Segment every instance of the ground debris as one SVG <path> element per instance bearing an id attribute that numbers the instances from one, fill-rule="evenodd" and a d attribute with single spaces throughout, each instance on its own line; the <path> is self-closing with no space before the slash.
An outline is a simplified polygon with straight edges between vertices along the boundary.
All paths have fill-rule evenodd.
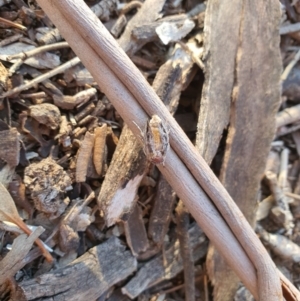
<path id="1" fill-rule="evenodd" d="M 95 300 L 99 297 L 112 286 L 130 275 L 136 270 L 137 264 L 136 259 L 131 255 L 129 251 L 125 251 L 125 246 L 122 245 L 121 241 L 116 238 L 111 238 L 108 241 L 93 248 L 67 266 L 54 272 L 42 275 L 37 278 L 20 283 L 20 287 L 24 290 L 26 298 L 29 300 L 34 300 L 37 298 L 43 298 L 40 300 L 50 300 L 47 298 L 60 296 L 66 301 L 81 301 L 87 299 Z"/>
<path id="2" fill-rule="evenodd" d="M 179 242 L 177 239 L 171 247 L 166 250 L 165 256 L 161 255 L 152 260 L 145 264 L 131 280 L 122 288 L 122 292 L 127 295 L 132 299 L 138 296 L 142 292 L 148 288 L 166 279 L 170 279 L 179 273 L 183 268 L 182 259 L 180 255 L 179 246 Z M 190 235 L 190 239 L 189 244 L 193 251 L 193 256 L 194 262 L 200 258 L 206 253 L 207 249 L 207 242 L 205 237 L 200 229 L 196 225 L 189 230 Z"/>
<path id="3" fill-rule="evenodd" d="M 131 131 L 106 95 L 107 88 L 97 83 L 90 72 L 71 49 L 71 42 L 64 41 L 64 30 L 56 28 L 56 20 L 41 9 L 43 1 L 0 0 L 0 18 L 5 20 L 0 29 L 0 242 L 0 299 L 14 301 L 37 300 L 158 301 L 206 300 L 239 301 L 254 300 L 242 284 L 233 299 L 238 283 L 230 269 L 208 244 L 202 230 L 198 228 L 178 197 L 156 166 L 145 157 L 144 146 Z M 273 30 L 280 20 L 278 3 L 257 1 L 255 5 L 219 1 L 171 0 L 120 1 L 116 0 L 84 0 L 90 9 L 116 39 L 150 85 L 225 186 L 256 230 L 281 272 L 299 288 L 300 200 L 300 111 L 299 24 L 300 4 L 296 1 L 281 1 L 281 58 L 277 30 Z M 33 243 L 41 227 L 45 229 L 35 247 Z M 162 140 L 153 135 L 152 145 L 159 146 Z M 79 32 L 79 22 L 71 29 L 74 35 Z M 149 121 L 154 114 L 164 121 L 159 111 L 152 115 L 147 111 Z M 280 85 L 282 89 L 280 108 L 278 112 Z M 115 89 L 116 83 L 111 81 L 108 88 Z M 124 101 L 124 111 L 131 109 Z M 52 250 L 51 256 L 43 243 Z M 281 63 L 284 68 L 280 79 Z M 185 175 L 173 174 L 180 179 Z M 138 83 L 131 83 L 134 90 Z M 170 130 L 164 127 L 164 135 Z"/>
<path id="4" fill-rule="evenodd" d="M 59 109 L 55 106 L 51 104 L 45 103 L 43 104 L 36 105 L 28 107 L 30 108 L 29 116 L 30 116 L 36 120 L 41 124 L 45 125 L 53 130 L 57 129 L 59 126 L 60 122 L 60 118 L 61 118 Z"/>
<path id="5" fill-rule="evenodd" d="M 34 202 L 35 208 L 39 211 L 47 213 L 53 218 L 60 216 L 65 210 L 66 206 L 68 205 L 64 200 L 64 194 L 68 191 L 72 189 L 72 183 L 70 178 L 63 168 L 57 164 L 52 158 L 47 158 L 38 163 L 33 163 L 25 168 L 24 183 L 26 187 L 30 192 L 30 196 Z"/>

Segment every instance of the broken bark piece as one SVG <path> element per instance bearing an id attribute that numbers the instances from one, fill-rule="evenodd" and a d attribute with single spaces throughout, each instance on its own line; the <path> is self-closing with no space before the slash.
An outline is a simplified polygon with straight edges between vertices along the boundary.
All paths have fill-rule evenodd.
<path id="1" fill-rule="evenodd" d="M 134 204 L 133 201 L 135 199 L 137 190 L 142 179 L 144 177 L 147 164 L 148 164 L 141 145 L 126 125 L 123 130 L 115 152 L 108 171 L 106 175 L 99 194 L 97 202 L 100 209 L 103 210 L 107 225 L 110 226 L 121 219 L 122 215 L 129 212 Z"/>
<path id="2" fill-rule="evenodd" d="M 195 27 L 195 23 L 191 20 L 187 19 L 182 22 L 172 22 L 164 21 L 163 23 L 156 27 L 155 31 L 158 36 L 165 46 L 171 42 L 175 42 L 182 39 L 182 38 L 186 37 L 187 34 L 191 32 L 191 30 Z"/>
<path id="3" fill-rule="evenodd" d="M 93 160 L 93 156 L 91 155 L 88 161 L 88 164 L 86 177 L 92 179 L 99 179 L 100 177 L 97 172 L 94 165 Z"/>
<path id="4" fill-rule="evenodd" d="M 8 164 L 13 167 L 17 166 L 19 164 L 20 150 L 20 141 L 19 134 L 16 128 L 10 128 L 12 129 L 0 131 L 0 158 L 6 162 Z"/>
<path id="5" fill-rule="evenodd" d="M 104 124 L 100 127 L 96 128 L 94 132 L 95 136 L 94 146 L 93 153 L 93 162 L 98 175 L 102 175 L 104 163 L 105 163 L 106 142 L 107 130 L 107 126 L 108 125 Z"/>
<path id="6" fill-rule="evenodd" d="M 134 55 L 144 44 L 143 40 L 141 43 L 132 36 L 132 32 L 135 27 L 147 24 L 152 22 L 156 20 L 160 17 L 161 9 L 162 11 L 165 1 L 166 0 L 158 0 L 152 1 L 147 0 L 143 4 L 136 14 L 131 18 L 126 27 L 123 33 L 118 41 L 122 49 L 130 56 Z M 151 11 L 151 14 L 148 12 Z"/>
<path id="7" fill-rule="evenodd" d="M 203 89 L 200 110 L 198 120 L 198 129 L 196 139 L 196 147 L 209 165 L 216 153 L 223 131 L 227 127 L 229 120 L 229 114 L 232 90 L 234 80 L 232 75 L 235 69 L 234 61 L 238 42 L 229 44 L 227 48 L 221 51 L 221 47 L 216 44 L 222 45 L 228 39 L 223 35 L 219 36 L 224 29 L 224 25 L 218 22 L 214 28 L 212 26 L 218 18 L 218 14 L 214 12 L 212 3 L 206 10 L 205 27 L 204 60 L 206 77 Z M 228 22 L 224 19 L 224 22 L 228 23 L 227 30 L 238 40 L 238 17 Z M 231 13 L 229 11 L 224 12 L 222 18 L 228 18 Z M 218 68 L 224 71 L 222 77 L 218 76 Z M 224 81 L 223 76 L 228 77 L 228 80 Z M 208 56 L 210 52 L 213 56 Z M 222 110 L 218 109 L 222 105 Z M 220 58 L 226 57 L 226 60 Z M 215 69 L 214 66 L 219 66 Z"/>
<path id="8" fill-rule="evenodd" d="M 62 214 L 67 205 L 64 201 L 64 194 L 68 191 L 72 189 L 72 183 L 70 178 L 63 168 L 56 163 L 52 158 L 48 158 L 36 163 L 34 163 L 25 168 L 24 179 L 24 183 L 30 192 L 31 198 L 33 199 L 36 209 L 38 210 L 52 215 L 53 218 L 58 216 L 58 214 Z"/>
<path id="9" fill-rule="evenodd" d="M 113 285 L 126 278 L 136 270 L 137 266 L 136 260 L 121 242 L 118 238 L 113 237 L 104 243 L 92 248 L 83 255 L 65 267 L 56 271 L 42 275 L 35 279 L 21 282 L 20 286 L 24 291 L 28 301 L 40 298 L 60 298 L 65 301 L 86 300 L 95 300 Z"/>
<path id="10" fill-rule="evenodd" d="M 75 101 L 73 96 L 65 95 L 53 95 L 53 100 L 55 105 L 60 108 L 66 110 L 72 110 L 76 105 Z"/>
<path id="11" fill-rule="evenodd" d="M 185 22 L 188 22 L 189 30 L 190 30 L 195 26 L 194 22 L 190 21 L 187 15 L 181 14 L 182 15 L 168 16 L 158 20 L 154 20 L 153 22 L 141 25 L 142 26 L 136 26 L 132 31 L 132 36 L 138 41 L 141 46 L 152 41 L 158 40 L 160 39 L 166 45 L 172 40 L 173 42 L 181 39 L 176 37 L 176 34 L 179 34 L 178 37 L 180 37 L 180 35 L 178 28 L 184 27 Z M 177 27 L 177 32 L 176 30 Z"/>
<path id="12" fill-rule="evenodd" d="M 60 144 L 62 144 L 62 146 L 66 148 L 71 146 L 71 140 L 70 135 L 72 131 L 72 130 L 71 126 L 70 126 L 66 116 L 62 114 L 61 119 L 60 126 L 58 135 L 54 138 L 58 139 Z"/>
<path id="13" fill-rule="evenodd" d="M 76 94 L 72 96 L 66 95 L 58 95 L 54 94 L 53 96 L 54 104 L 59 107 L 66 110 L 71 110 L 75 108 L 78 105 L 86 103 L 89 99 L 97 93 L 97 91 L 95 88 L 91 88 L 79 92 Z"/>
<path id="14" fill-rule="evenodd" d="M 79 238 L 78 231 L 84 232 L 89 225 L 94 221 L 94 216 L 91 208 L 87 206 L 91 200 L 93 200 L 95 196 L 93 191 L 84 201 L 80 199 L 76 199 L 72 201 L 71 209 L 70 209 L 61 222 L 59 226 L 58 237 L 58 244 L 61 250 L 66 253 L 70 253 L 72 251 L 77 251 L 79 244 L 80 239 Z M 56 233 L 55 231 L 51 234 L 52 238 Z"/>
<path id="15" fill-rule="evenodd" d="M 169 224 L 171 220 L 172 211 L 175 199 L 175 194 L 173 190 L 164 177 L 160 175 L 154 200 L 154 204 L 152 208 L 149 222 L 148 233 L 149 237 L 153 240 L 153 242 L 159 245 L 162 245 L 166 234 L 169 228 Z"/>
<path id="16" fill-rule="evenodd" d="M 4 284 L 4 282 L 12 277 L 20 270 L 24 267 L 25 263 L 23 260 L 31 248 L 35 241 L 44 231 L 43 227 L 39 227 L 29 235 L 22 234 L 15 239 L 13 243 L 11 251 L 7 254 L 5 258 L 0 261 L 0 268 L 1 272 L 0 277 L 0 285 Z"/>
<path id="17" fill-rule="evenodd" d="M 65 223 L 62 223 L 59 228 L 58 242 L 59 248 L 60 246 L 61 251 L 66 253 L 71 251 L 74 250 L 76 251 L 78 248 L 80 239 L 78 233 L 69 225 Z"/>
<path id="18" fill-rule="evenodd" d="M 59 126 L 61 117 L 60 112 L 58 108 L 52 104 L 44 103 L 42 103 L 42 104 L 30 106 L 30 110 L 29 115 L 40 123 L 45 125 L 53 130 L 57 129 Z"/>
<path id="19" fill-rule="evenodd" d="M 57 28 L 54 29 L 41 36 L 37 38 L 38 42 L 42 45 L 51 44 L 58 42 L 62 40 L 62 37 Z"/>
<path id="20" fill-rule="evenodd" d="M 280 8 L 277 3 L 272 0 L 261 2 L 236 2 L 213 0 L 208 3 L 205 18 L 204 43 L 205 81 L 203 88 L 198 124 L 198 131 L 196 139 L 196 147 L 209 165 L 215 156 L 221 139 L 226 129 L 228 129 L 225 152 L 220 175 L 220 180 L 232 198 L 237 204 L 251 225 L 254 221 L 257 203 L 256 199 L 261 178 L 275 130 L 275 119 L 280 99 L 280 77 L 282 68 L 280 56 L 278 28 L 280 21 Z M 215 250 L 211 261 L 207 261 L 210 278 L 214 284 L 214 301 L 231 301 L 240 281 L 227 265 L 222 257 Z M 272 280 L 271 276 L 264 278 L 265 272 L 270 266 L 266 265 L 264 260 L 259 261 L 259 257 L 253 263 L 257 270 L 259 300 L 273 299 L 277 301 L 282 291 L 277 276 Z M 274 281 L 272 287 L 263 285 L 268 281 Z M 264 14 L 265 11 L 273 11 L 269 14 Z M 271 72 L 267 65 L 272 64 Z M 227 47 L 221 47 L 227 42 Z"/>
<path id="21" fill-rule="evenodd" d="M 50 152 L 50 150 L 54 143 L 54 140 L 50 139 L 51 140 L 45 140 L 40 130 L 40 126 L 39 123 L 35 119 L 28 117 L 26 112 L 23 112 L 19 114 L 19 117 L 22 131 L 29 135 L 38 142 L 41 146 L 39 149 L 39 154 L 44 158 L 48 156 Z"/>
<path id="22" fill-rule="evenodd" d="M 146 231 L 145 226 L 143 219 L 142 212 L 138 204 L 136 202 L 134 209 L 130 212 L 128 217 L 124 224 L 125 233 L 127 242 L 134 256 L 137 257 L 140 253 L 144 252 L 149 248 L 149 244 Z"/>
<path id="23" fill-rule="evenodd" d="M 165 265 L 162 254 L 146 263 L 126 285 L 122 288 L 122 292 L 128 296 L 132 299 L 136 298 L 137 296 L 145 290 L 162 281 L 175 277 L 178 273 L 182 271 L 183 267 L 182 259 L 180 255 L 179 247 L 179 243 L 178 238 L 172 245 L 165 253 Z M 193 250 L 193 260 L 195 261 L 202 257 L 206 254 L 207 250 L 207 241 L 204 234 L 198 226 L 194 225 L 189 231 L 190 238 L 189 243 L 190 246 Z"/>
<path id="24" fill-rule="evenodd" d="M 118 38 L 123 30 L 127 23 L 127 19 L 125 15 L 123 14 L 121 14 L 113 26 L 110 31 L 112 35 L 116 38 Z"/>
<path id="25" fill-rule="evenodd" d="M 93 103 L 90 103 L 86 106 L 75 115 L 74 117 L 77 122 L 84 118 L 85 117 L 89 114 L 94 110 L 95 106 Z"/>
<path id="26" fill-rule="evenodd" d="M 176 208 L 177 218 L 176 216 L 177 226 L 176 230 L 179 241 L 181 257 L 182 257 L 183 261 L 184 278 L 185 298 L 186 300 L 193 301 L 195 300 L 195 278 L 194 261 L 192 251 L 192 249 L 189 244 L 189 235 L 188 231 L 189 223 L 189 214 L 182 201 L 180 199 Z"/>
<path id="27" fill-rule="evenodd" d="M 94 145 L 95 135 L 88 132 L 86 132 L 85 137 L 81 144 L 80 149 L 79 148 L 76 164 L 76 182 L 85 182 L 86 180 L 86 176 L 88 171 L 89 161 L 91 158 Z"/>

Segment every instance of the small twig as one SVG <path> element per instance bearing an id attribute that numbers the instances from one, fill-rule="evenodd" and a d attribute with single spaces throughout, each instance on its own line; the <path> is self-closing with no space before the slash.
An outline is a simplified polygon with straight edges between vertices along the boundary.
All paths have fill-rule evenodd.
<path id="1" fill-rule="evenodd" d="M 300 58 L 300 49 L 296 54 L 294 58 L 287 66 L 281 76 L 281 80 L 282 82 L 286 80 L 291 71 L 295 65 L 296 65 Z"/>
<path id="2" fill-rule="evenodd" d="M 126 14 L 132 10 L 135 9 L 139 8 L 143 5 L 142 4 L 140 1 L 136 1 L 134 0 L 129 3 L 125 4 L 120 11 L 120 14 Z"/>
<path id="3" fill-rule="evenodd" d="M 23 61 L 30 57 L 31 57 L 43 52 L 56 50 L 59 49 L 69 47 L 69 44 L 66 42 L 59 42 L 61 43 L 57 43 L 43 46 L 30 50 L 26 52 L 23 52 L 9 56 L 7 58 L 8 61 L 15 59 L 20 59 Z"/>
<path id="4" fill-rule="evenodd" d="M 291 107 L 290 107 L 283 110 L 276 114 L 276 127 L 279 128 L 281 127 L 300 120 L 300 105 L 296 105 Z"/>
<path id="5" fill-rule="evenodd" d="M 292 126 L 286 127 L 282 127 L 278 130 L 277 135 L 276 137 L 278 138 L 283 136 L 286 135 L 290 134 L 299 130 L 300 128 L 300 124 L 297 124 Z"/>
<path id="6" fill-rule="evenodd" d="M 10 67 L 8 73 L 9 71 L 9 76 L 12 76 L 19 68 L 22 64 L 24 62 L 20 59 L 19 59 L 14 63 L 12 63 L 14 64 Z"/>
<path id="7" fill-rule="evenodd" d="M 28 29 L 24 26 L 20 24 L 12 22 L 12 21 L 5 19 L 1 17 L 0 18 L 0 23 L 4 24 L 8 26 L 10 26 L 21 30 L 25 30 L 24 31 Z"/>
<path id="8" fill-rule="evenodd" d="M 31 81 L 27 83 L 17 87 L 1 95 L 0 98 L 3 98 L 8 97 L 21 92 L 22 91 L 30 88 L 37 84 L 54 76 L 60 73 L 62 73 L 66 70 L 74 66 L 80 62 L 80 60 L 77 56 L 69 61 L 54 69 L 48 72 L 37 77 Z"/>
<path id="9" fill-rule="evenodd" d="M 42 98 L 46 98 L 47 96 L 45 92 L 38 92 L 34 93 L 30 93 L 22 94 L 19 96 L 25 99 L 29 98 L 33 99 Z"/>
<path id="10" fill-rule="evenodd" d="M 21 34 L 16 34 L 14 35 L 4 39 L 1 41 L 0 42 L 0 47 L 2 47 L 6 45 L 10 44 L 18 40 L 24 35 Z"/>

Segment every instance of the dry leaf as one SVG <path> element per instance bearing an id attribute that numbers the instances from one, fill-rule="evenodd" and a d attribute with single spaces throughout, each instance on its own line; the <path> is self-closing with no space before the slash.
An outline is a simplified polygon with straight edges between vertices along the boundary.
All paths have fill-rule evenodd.
<path id="1" fill-rule="evenodd" d="M 13 200 L 8 192 L 1 182 L 0 184 L 0 220 L 3 221 L 9 221 L 18 224 L 18 222 L 21 218 L 19 216 L 17 209 Z"/>
<path id="2" fill-rule="evenodd" d="M 14 223 L 27 234 L 30 235 L 32 232 L 19 216 L 17 209 L 13 200 L 6 188 L 4 187 L 2 183 L 0 183 L 0 220 L 3 221 L 9 221 Z M 47 251 L 42 243 L 38 238 L 35 242 L 40 248 L 43 254 L 50 263 L 53 259 L 49 252 Z"/>

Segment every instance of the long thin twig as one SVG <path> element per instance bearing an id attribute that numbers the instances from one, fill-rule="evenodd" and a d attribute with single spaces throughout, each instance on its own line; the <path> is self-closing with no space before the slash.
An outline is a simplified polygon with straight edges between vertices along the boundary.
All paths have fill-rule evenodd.
<path id="1" fill-rule="evenodd" d="M 37 48 L 32 49 L 26 52 L 23 52 L 9 56 L 7 58 L 8 62 L 9 61 L 13 59 L 22 59 L 23 61 L 30 57 L 34 56 L 42 52 L 51 51 L 63 48 L 69 47 L 68 43 L 66 42 L 59 42 L 61 43 L 56 43 L 39 47 Z"/>
<path id="2" fill-rule="evenodd" d="M 76 1 L 66 1 L 50 5 L 44 0 L 38 0 L 39 3 L 57 26 L 68 41 L 73 50 L 81 57 L 82 61 L 91 72 L 103 91 L 109 98 L 136 135 L 140 134 L 133 121 L 143 127 L 148 117 L 137 103 L 136 99 L 141 103 L 150 116 L 157 112 L 169 123 L 172 148 L 180 155 L 182 162 L 171 148 L 168 154 L 164 167 L 159 167 L 162 172 L 181 198 L 185 201 L 188 208 L 200 225 L 250 290 L 257 297 L 257 291 L 256 274 L 253 266 L 244 252 L 242 246 L 246 249 L 261 278 L 260 290 L 266 283 L 270 284 L 267 277 L 276 277 L 276 271 L 273 263 L 240 211 L 204 161 L 197 153 L 191 143 L 157 98 L 149 86 L 136 71 L 136 67 L 130 63 L 124 61 L 124 55 L 115 43 L 107 42 L 107 33 L 103 33 L 104 27 L 84 8 L 84 3 L 80 2 L 80 8 L 82 15 L 74 12 L 78 9 Z M 213 200 L 232 229 L 236 233 L 236 237 L 230 231 L 228 227 L 210 202 L 186 167 L 187 166 Z M 299 292 L 294 288 L 292 284 L 281 276 L 285 288 L 289 290 L 289 294 L 300 300 Z M 76 25 L 78 30 L 85 28 L 87 32 L 79 34 L 73 30 Z M 103 38 L 100 42 L 105 44 L 105 50 L 99 44 L 99 40 L 95 41 L 99 35 Z M 122 71 L 129 78 L 125 80 L 122 76 L 122 83 L 120 80 Z M 103 54 L 103 50 L 110 52 L 113 58 Z M 83 14 L 88 20 L 86 24 L 82 18 Z M 266 273 L 270 268 L 273 274 Z M 278 288 L 270 287 L 277 292 Z M 237 243 L 237 237 L 242 243 Z M 130 105 L 130 110 L 125 109 Z M 118 63 L 121 67 L 115 67 Z M 100 76 L 100 72 L 106 76 Z"/>

